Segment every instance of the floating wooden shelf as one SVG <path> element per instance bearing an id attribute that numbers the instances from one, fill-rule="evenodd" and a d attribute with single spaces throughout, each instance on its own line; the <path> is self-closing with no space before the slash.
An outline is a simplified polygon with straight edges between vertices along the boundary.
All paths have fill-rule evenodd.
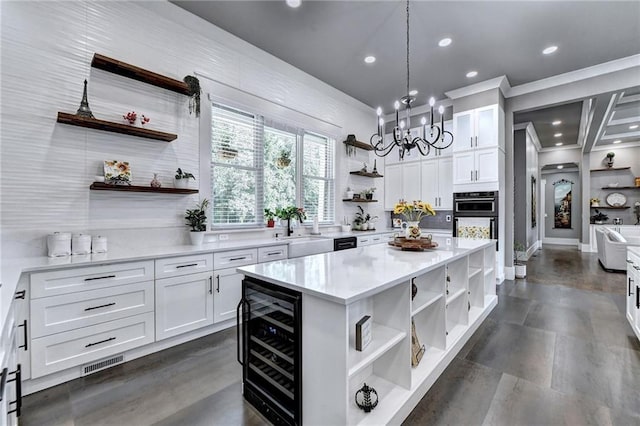
<path id="1" fill-rule="evenodd" d="M 628 209 L 631 207 L 629 206 L 621 206 L 617 207 L 611 206 L 590 206 L 590 208 L 595 209 L 608 209 L 617 210 Z"/>
<path id="2" fill-rule="evenodd" d="M 91 65 L 91 66 L 100 69 L 116 74 L 143 82 L 185 95 L 190 95 L 189 86 L 184 82 L 132 65 L 95 53 Z"/>
<path id="3" fill-rule="evenodd" d="M 113 185 L 100 182 L 93 182 L 90 186 L 90 190 L 113 191 L 138 192 L 165 193 L 170 194 L 197 194 L 199 191 L 195 189 L 167 188 L 159 187 L 161 188 L 156 188 L 149 186 L 143 186 Z"/>
<path id="4" fill-rule="evenodd" d="M 607 190 L 612 190 L 629 189 L 640 189 L 640 187 L 636 186 L 624 186 L 622 187 L 603 187 L 600 189 Z"/>
<path id="5" fill-rule="evenodd" d="M 368 177 L 373 178 L 381 178 L 384 176 L 377 173 L 366 172 L 360 171 L 351 171 L 350 174 L 352 175 L 356 175 Z"/>
<path id="6" fill-rule="evenodd" d="M 378 200 L 357 199 L 343 199 L 344 202 L 348 202 L 363 203 L 369 203 L 378 202 Z"/>
<path id="7" fill-rule="evenodd" d="M 592 172 L 611 171 L 627 170 L 631 168 L 629 167 L 623 167 L 619 168 L 612 168 L 594 169 L 589 170 Z"/>
<path id="8" fill-rule="evenodd" d="M 136 127 L 124 124 L 107 121 L 94 118 L 90 118 L 62 112 L 58 112 L 57 122 L 82 127 L 141 137 L 161 141 L 170 142 L 176 139 L 177 135 L 144 128 Z"/>
<path id="9" fill-rule="evenodd" d="M 368 151 L 371 151 L 375 149 L 371 146 L 371 145 L 364 142 L 356 141 L 352 141 L 346 140 L 342 142 L 346 145 L 354 146 L 354 147 Z"/>

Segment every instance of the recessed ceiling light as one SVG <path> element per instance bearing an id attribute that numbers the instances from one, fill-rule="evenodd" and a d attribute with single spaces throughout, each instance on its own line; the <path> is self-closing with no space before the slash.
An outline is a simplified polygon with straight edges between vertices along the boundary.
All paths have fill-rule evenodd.
<path id="1" fill-rule="evenodd" d="M 416 89 L 409 91 L 409 95 L 412 96 L 414 96 L 418 94 L 418 90 L 414 90 Z"/>
<path id="2" fill-rule="evenodd" d="M 563 144 L 563 142 L 559 142 L 554 145 L 556 146 L 562 146 Z"/>
<path id="3" fill-rule="evenodd" d="M 290 7 L 292 8 L 296 8 L 300 6 L 301 4 L 301 0 L 286 0 L 286 4 Z"/>
<path id="4" fill-rule="evenodd" d="M 476 71 L 471 71 L 466 74 L 467 79 L 468 78 L 472 78 L 477 76 L 478 74 L 478 72 Z"/>
<path id="5" fill-rule="evenodd" d="M 563 165 L 557 165 L 557 169 L 563 169 Z"/>
<path id="6" fill-rule="evenodd" d="M 554 137 L 558 138 L 556 137 L 561 137 L 562 135 L 562 133 L 556 133 L 555 132 Z"/>
<path id="7" fill-rule="evenodd" d="M 553 53 L 557 51 L 558 47 L 558 46 L 553 45 L 546 48 L 542 51 L 543 54 L 548 55 Z"/>
<path id="8" fill-rule="evenodd" d="M 633 130 L 638 128 L 640 126 L 636 124 L 629 126 L 629 129 Z"/>
<path id="9" fill-rule="evenodd" d="M 618 144 L 622 142 L 621 140 L 616 140 L 611 143 L 615 144 Z"/>
<path id="10" fill-rule="evenodd" d="M 370 64 L 374 63 L 376 61 L 376 57 L 374 56 L 366 56 L 364 59 L 365 63 Z"/>
<path id="11" fill-rule="evenodd" d="M 446 47 L 448 46 L 452 43 L 452 39 L 447 37 L 448 38 L 444 38 L 439 41 L 438 44 L 441 47 Z"/>
<path id="12" fill-rule="evenodd" d="M 555 126 L 562 124 L 562 121 L 560 120 L 556 120 L 552 122 L 552 125 Z"/>

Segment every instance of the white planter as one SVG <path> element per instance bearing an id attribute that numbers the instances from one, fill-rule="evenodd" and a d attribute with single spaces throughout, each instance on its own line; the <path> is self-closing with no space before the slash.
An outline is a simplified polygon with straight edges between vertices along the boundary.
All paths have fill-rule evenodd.
<path id="1" fill-rule="evenodd" d="M 191 241 L 191 244 L 195 246 L 201 246 L 203 243 L 205 232 L 201 231 L 198 232 L 192 231 L 189 233 Z"/>
<path id="2" fill-rule="evenodd" d="M 526 278 L 526 265 L 522 264 L 518 265 L 518 264 L 515 265 L 515 277 L 518 278 Z"/>
<path id="3" fill-rule="evenodd" d="M 189 179 L 174 179 L 174 187 L 180 189 L 187 189 L 189 186 Z"/>
<path id="4" fill-rule="evenodd" d="M 354 191 L 346 191 L 345 195 L 345 199 L 352 200 L 354 195 Z"/>

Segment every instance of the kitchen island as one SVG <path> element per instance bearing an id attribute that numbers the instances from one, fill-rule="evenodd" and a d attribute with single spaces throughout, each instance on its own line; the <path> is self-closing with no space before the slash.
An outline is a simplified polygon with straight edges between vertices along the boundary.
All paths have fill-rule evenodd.
<path id="1" fill-rule="evenodd" d="M 449 244 L 424 252 L 401 251 L 386 245 L 379 245 L 242 267 L 237 270 L 254 282 L 263 283 L 265 287 L 280 286 L 300 293 L 302 298 L 301 318 L 302 362 L 302 423 L 306 425 L 334 424 L 339 425 L 400 423 L 412 410 L 497 303 L 495 288 L 495 241 L 453 238 Z M 380 401 L 373 411 L 366 413 L 357 407 L 354 396 L 364 383 L 376 389 Z M 372 342 L 361 351 L 355 350 L 356 324 L 365 316 L 371 316 L 372 323 Z M 424 350 L 417 366 L 412 367 L 412 324 L 415 324 L 415 335 Z M 412 283 L 417 291 L 412 300 Z"/>

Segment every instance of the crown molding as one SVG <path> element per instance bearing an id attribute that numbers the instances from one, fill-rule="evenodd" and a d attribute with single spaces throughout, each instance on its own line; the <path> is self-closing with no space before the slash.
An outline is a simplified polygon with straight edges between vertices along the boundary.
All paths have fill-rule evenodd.
<path id="1" fill-rule="evenodd" d="M 451 99 L 456 99 L 476 94 L 493 89 L 500 89 L 504 96 L 509 91 L 510 87 L 507 77 L 505 75 L 491 79 L 483 81 L 469 86 L 445 92 L 445 95 Z"/>

